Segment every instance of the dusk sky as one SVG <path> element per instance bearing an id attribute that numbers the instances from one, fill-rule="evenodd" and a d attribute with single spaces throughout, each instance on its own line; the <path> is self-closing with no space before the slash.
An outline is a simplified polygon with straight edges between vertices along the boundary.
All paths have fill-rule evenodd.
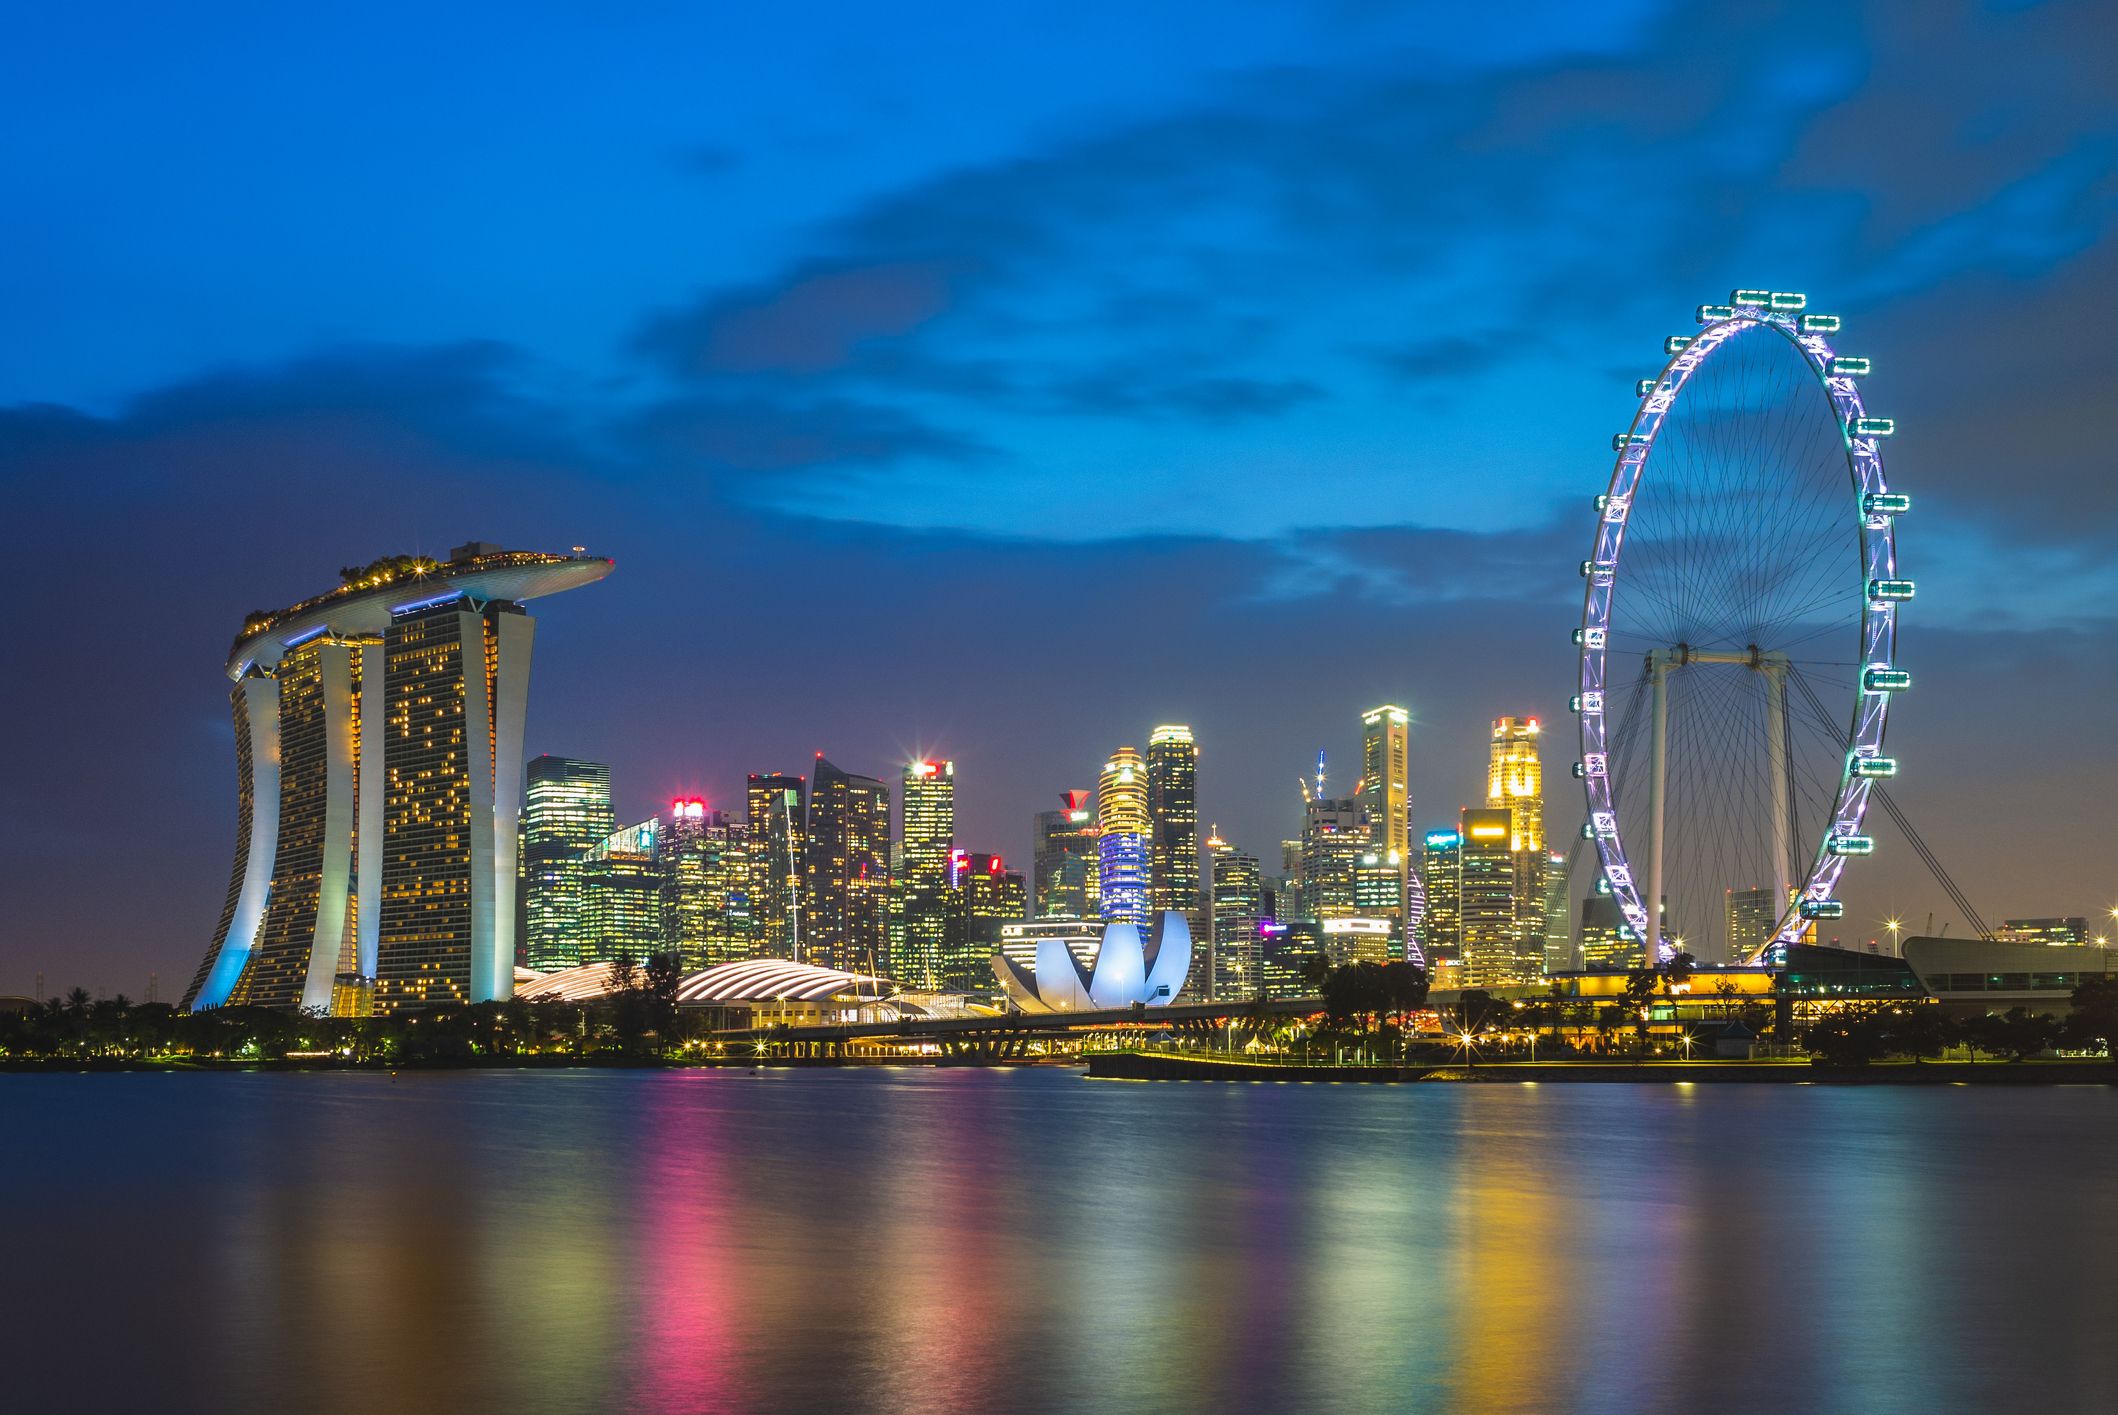
<path id="1" fill-rule="evenodd" d="M 7 773 L 0 780 L 0 994 L 76 985 L 177 998 L 211 937 L 234 847 L 236 770 L 222 661 L 243 615 L 329 588 L 339 566 L 472 540 L 615 556 L 607 582 L 539 603 L 529 749 L 610 761 L 625 820 L 684 792 L 736 809 L 746 772 L 807 771 L 814 754 L 891 779 L 915 752 L 957 759 L 961 842 L 1027 863 L 1031 816 L 1160 721 L 1196 727 L 1202 820 L 1261 856 L 1298 827 L 1297 779 L 1326 747 L 1350 786 L 1362 708 L 1390 699 L 1412 709 L 1414 830 L 1445 824 L 1482 790 L 1486 721 L 1501 712 L 1547 717 L 1553 834 L 1579 822 L 1567 706 L 1593 497 L 1663 339 L 1738 284 L 1807 291 L 1875 364 L 1869 407 L 1898 420 L 1890 476 L 1917 500 L 1899 547 L 1920 588 L 1900 648 L 1918 683 L 1891 721 L 1900 801 L 1988 921 L 2118 905 L 2118 318 L 2118 11 L 2107 3 L 1809 5 L 929 4 L 880 5 L 46 6 L 18 13 L 0 53 L 0 467 L 18 587 L 5 647 Z M 1965 928 L 1886 820 L 1879 855 L 1848 874 L 1846 936 L 1867 938 L 1890 912 Z"/>

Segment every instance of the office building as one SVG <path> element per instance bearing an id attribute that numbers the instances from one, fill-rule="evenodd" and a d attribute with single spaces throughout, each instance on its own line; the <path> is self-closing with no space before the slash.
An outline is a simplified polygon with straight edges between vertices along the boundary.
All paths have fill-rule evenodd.
<path id="1" fill-rule="evenodd" d="M 891 822 L 889 788 L 879 779 L 845 772 L 819 753 L 811 776 L 807 826 L 805 879 L 808 910 L 802 961 L 848 972 L 875 976 L 889 962 L 887 944 L 890 882 Z"/>
<path id="2" fill-rule="evenodd" d="M 1409 713 L 1398 705 L 1384 704 L 1363 712 L 1362 774 L 1355 796 L 1368 817 L 1371 841 L 1385 860 L 1395 866 L 1398 876 L 1397 900 L 1390 915 L 1403 926 L 1405 905 L 1404 898 L 1414 866 L 1410 834 L 1409 768 Z"/>
<path id="3" fill-rule="evenodd" d="M 1300 854 L 1301 917 L 1315 920 L 1356 916 L 1362 912 L 1356 882 L 1359 862 L 1370 846 L 1367 815 L 1354 798 L 1313 798 L 1306 802 Z"/>
<path id="4" fill-rule="evenodd" d="M 808 913 L 805 885 L 806 841 L 806 781 L 798 775 L 751 773 L 746 782 L 746 831 L 749 841 L 752 876 L 750 903 L 763 955 L 800 962 Z"/>
<path id="5" fill-rule="evenodd" d="M 1726 890 L 1724 911 L 1725 941 L 1724 961 L 1741 964 L 1771 941 L 1782 910 L 1771 886 Z"/>
<path id="6" fill-rule="evenodd" d="M 1570 903 L 1568 857 L 1555 851 L 1547 855 L 1544 882 L 1544 972 L 1548 976 L 1575 969 L 1576 961 Z"/>
<path id="7" fill-rule="evenodd" d="M 1008 870 L 1001 855 L 978 852 L 958 852 L 955 885 L 950 898 L 961 911 L 964 946 L 944 967 L 946 985 L 952 989 L 979 986 L 990 976 L 989 960 L 1000 947 L 1004 925 L 1025 923 L 1027 908 L 1027 884 L 1022 872 Z"/>
<path id="8" fill-rule="evenodd" d="M 1196 785 L 1198 749 L 1190 726 L 1161 724 L 1150 732 L 1146 763 L 1151 840 L 1150 908 L 1155 917 L 1169 910 L 1186 916 L 1195 940 L 1205 940 L 1208 931 L 1204 914 Z M 1200 997 L 1205 968 L 1203 949 L 1193 948 L 1193 977 L 1187 981 L 1186 996 Z"/>
<path id="9" fill-rule="evenodd" d="M 237 737 L 239 836 L 230 885 L 213 938 L 184 998 L 184 1007 L 201 1010 L 238 1001 L 324 1012 L 353 995 L 386 1009 L 506 998 L 512 992 L 523 733 L 533 625 L 521 602 L 599 580 L 612 569 L 608 559 L 509 552 L 474 542 L 456 549 L 447 562 L 394 556 L 343 572 L 341 585 L 284 609 L 248 617 L 226 661 Z"/>
<path id="10" fill-rule="evenodd" d="M 588 852 L 582 866 L 583 962 L 612 962 L 626 959 L 638 965 L 669 948 L 664 921 L 665 883 L 660 845 L 662 825 L 658 817 L 616 831 Z"/>
<path id="11" fill-rule="evenodd" d="M 1515 894 L 1517 876 L 1516 851 L 1511 847 L 1512 815 L 1506 808 L 1466 808 L 1461 812 L 1459 858 L 1459 929 L 1464 985 L 1475 989 L 1533 982 L 1541 969 L 1541 949 L 1533 962 L 1522 946 Z"/>
<path id="12" fill-rule="evenodd" d="M 692 797 L 671 802 L 671 819 L 660 840 L 665 945 L 677 953 L 687 973 L 753 957 L 758 952 L 755 925 L 749 903 L 752 875 L 745 832 L 722 812 L 709 810 L 704 801 Z"/>
<path id="13" fill-rule="evenodd" d="M 1452 830 L 1427 832 L 1423 839 L 1421 875 L 1425 899 L 1419 939 L 1430 966 L 1460 959 L 1461 832 Z"/>
<path id="14" fill-rule="evenodd" d="M 1063 791 L 1059 809 L 1040 812 L 1035 816 L 1033 862 L 1034 916 L 1041 919 L 1085 919 L 1097 917 L 1099 897 L 1098 833 L 1091 791 Z"/>
<path id="15" fill-rule="evenodd" d="M 1486 806 L 1507 809 L 1511 821 L 1510 847 L 1513 865 L 1517 939 L 1524 955 L 1535 954 L 1541 970 L 1546 930 L 1545 903 L 1548 857 L 1543 819 L 1542 780 L 1539 747 L 1541 727 L 1536 718 L 1501 717 L 1492 722 Z"/>
<path id="16" fill-rule="evenodd" d="M 955 770 L 953 761 L 918 760 L 907 765 L 901 785 L 901 901 L 903 942 L 888 974 L 905 986 L 930 991 L 944 988 L 945 960 L 963 957 L 963 945 L 950 938 L 950 869 L 954 843 Z"/>
<path id="17" fill-rule="evenodd" d="M 1247 1000 L 1258 996 L 1262 985 L 1258 957 L 1258 926 L 1265 916 L 1264 892 L 1259 861 L 1219 839 L 1217 833 L 1209 841 L 1211 920 L 1208 950 L 1211 959 L 1206 998 L 1210 1000 Z"/>
<path id="18" fill-rule="evenodd" d="M 587 961 L 582 955 L 582 869 L 587 853 L 616 831 L 609 765 L 544 754 L 528 762 L 522 829 L 522 865 L 524 932 L 521 961 L 540 971 L 556 971 Z"/>
<path id="19" fill-rule="evenodd" d="M 2076 946 L 2090 943 L 2090 934 L 2086 916 L 2005 919 L 1997 936 L 2003 941 L 2054 946 Z"/>
<path id="20" fill-rule="evenodd" d="M 1097 804 L 1100 914 L 1107 921 L 1123 920 L 1145 925 L 1149 922 L 1152 844 L 1145 763 L 1133 747 L 1121 747 L 1104 766 L 1098 779 Z"/>
<path id="21" fill-rule="evenodd" d="M 1641 966 L 1641 942 L 1625 918 L 1616 898 L 1599 890 L 1582 898 L 1580 913 L 1580 946 L 1581 968 L 1591 971 L 1623 970 Z"/>

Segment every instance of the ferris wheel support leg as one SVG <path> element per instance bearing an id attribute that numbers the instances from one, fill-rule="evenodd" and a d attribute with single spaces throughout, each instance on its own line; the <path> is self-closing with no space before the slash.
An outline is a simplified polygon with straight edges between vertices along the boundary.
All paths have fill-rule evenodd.
<path id="1" fill-rule="evenodd" d="M 1647 920 L 1643 952 L 1645 968 L 1659 967 L 1661 960 L 1665 849 L 1665 820 L 1667 793 L 1668 674 L 1673 661 L 1660 649 L 1651 655 L 1651 754 L 1649 792 L 1650 832 L 1646 898 L 1643 905 Z"/>
<path id="2" fill-rule="evenodd" d="M 1791 848 L 1794 837 L 1789 780 L 1786 680 L 1789 665 L 1785 654 L 1762 654 L 1758 666 L 1766 681 L 1768 754 L 1772 815 L 1770 820 L 1776 911 L 1784 913 L 1790 903 L 1791 879 Z"/>

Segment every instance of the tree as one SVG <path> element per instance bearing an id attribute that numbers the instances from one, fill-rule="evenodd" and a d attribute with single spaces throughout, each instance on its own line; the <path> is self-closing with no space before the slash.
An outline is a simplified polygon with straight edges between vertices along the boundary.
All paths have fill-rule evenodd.
<path id="1" fill-rule="evenodd" d="M 674 1038 L 678 1016 L 678 997 L 682 974 L 681 958 L 674 950 L 651 955 L 644 968 L 643 988 L 649 1003 L 648 1010 L 653 1029 L 660 1036 L 665 1051 Z"/>
<path id="2" fill-rule="evenodd" d="M 1863 1066 L 1887 1054 L 1888 1042 L 1884 1021 L 1878 1009 L 1872 1006 L 1848 1006 L 1816 1019 L 1803 1029 L 1800 1042 L 1816 1062 L 1839 1066 Z"/>
<path id="3" fill-rule="evenodd" d="M 2065 1025 L 2065 1036 L 2070 1043 L 2085 1048 L 2101 1045 L 2108 1057 L 2118 1061 L 2118 977 L 2104 976 L 2086 979 L 2073 990 L 2071 1012 Z"/>
<path id="4" fill-rule="evenodd" d="M 1916 1064 L 1938 1057 L 1957 1034 L 1957 1030 L 1936 1004 L 1916 1004 L 1908 1008 L 1893 1009 L 1883 1015 L 1889 1050 L 1909 1055 Z"/>
<path id="5" fill-rule="evenodd" d="M 2047 1050 L 2060 1038 L 2062 1028 L 2058 1020 L 2048 1015 L 2032 1012 L 2018 1004 L 2003 1014 L 1980 1019 L 1990 1024 L 1986 1032 L 1990 1049 L 2007 1056 L 2011 1062 L 2018 1062 Z"/>

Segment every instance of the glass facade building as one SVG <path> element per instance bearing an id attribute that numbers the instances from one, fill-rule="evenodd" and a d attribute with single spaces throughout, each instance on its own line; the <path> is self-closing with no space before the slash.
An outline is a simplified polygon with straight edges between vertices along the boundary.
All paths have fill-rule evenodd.
<path id="1" fill-rule="evenodd" d="M 1461 812 L 1459 858 L 1459 932 L 1464 986 L 1477 989 L 1533 981 L 1541 969 L 1541 946 L 1536 964 L 1529 963 L 1521 944 L 1515 893 L 1517 875 L 1515 853 L 1511 845 L 1511 814 L 1506 808 L 1467 808 Z"/>
<path id="2" fill-rule="evenodd" d="M 806 876 L 809 911 L 803 962 L 873 976 L 887 964 L 888 901 L 890 892 L 891 812 L 889 788 L 879 779 L 847 773 L 819 754 L 812 777 L 808 816 Z"/>
<path id="3" fill-rule="evenodd" d="M 608 764 L 548 755 L 531 759 L 525 770 L 525 805 L 522 820 L 522 873 L 524 893 L 522 962 L 539 971 L 554 971 L 590 960 L 583 955 L 582 878 L 586 855 L 616 830 Z"/>
<path id="4" fill-rule="evenodd" d="M 776 774 L 750 774 L 746 784 L 746 820 L 753 874 L 749 897 L 761 949 L 767 956 L 799 961 L 808 911 L 804 888 L 806 783 L 802 777 Z"/>
<path id="5" fill-rule="evenodd" d="M 1205 939 L 1207 930 L 1202 904 L 1200 843 L 1196 785 L 1199 753 L 1191 727 L 1183 725 L 1160 725 L 1150 733 L 1146 762 L 1151 840 L 1151 875 L 1149 903 L 1153 916 L 1170 910 L 1186 916 L 1195 939 Z M 1203 950 L 1193 950 L 1194 975 L 1186 987 L 1191 996 L 1202 995 L 1198 985 L 1205 972 Z"/>
<path id="6" fill-rule="evenodd" d="M 1425 899 L 1419 940 L 1430 965 L 1460 959 L 1461 835 L 1460 831 L 1428 831 L 1423 838 L 1421 877 Z"/>
<path id="7" fill-rule="evenodd" d="M 1260 861 L 1216 839 L 1210 842 L 1211 902 L 1210 971 L 1206 995 L 1209 1001 L 1249 1000 L 1260 995 L 1263 983 L 1258 958 L 1259 925 L 1265 914 Z"/>
<path id="8" fill-rule="evenodd" d="M 1152 860 L 1152 829 L 1145 764 L 1134 747 L 1120 747 L 1099 773 L 1097 800 L 1099 883 L 1099 910 L 1106 921 L 1125 920 L 1143 924 L 1149 921 Z"/>
<path id="9" fill-rule="evenodd" d="M 941 990 L 950 962 L 965 963 L 968 950 L 959 942 L 952 948 L 950 920 L 950 868 L 955 845 L 955 768 L 952 760 L 918 760 L 907 765 L 902 783 L 901 830 L 902 873 L 900 887 L 903 940 L 897 957 L 893 958 L 889 975 L 907 988 Z"/>
<path id="10" fill-rule="evenodd" d="M 1398 705 L 1384 704 L 1363 712 L 1362 774 L 1355 795 L 1368 817 L 1371 843 L 1398 875 L 1394 899 L 1380 901 L 1389 909 L 1388 916 L 1403 926 L 1409 877 L 1414 867 L 1410 836 L 1409 762 L 1409 713 Z"/>
<path id="11" fill-rule="evenodd" d="M 1040 812 L 1035 816 L 1033 857 L 1034 911 L 1037 918 L 1084 919 L 1097 917 L 1100 897 L 1097 850 L 1098 834 L 1091 791 L 1062 792 L 1060 809 Z"/>

